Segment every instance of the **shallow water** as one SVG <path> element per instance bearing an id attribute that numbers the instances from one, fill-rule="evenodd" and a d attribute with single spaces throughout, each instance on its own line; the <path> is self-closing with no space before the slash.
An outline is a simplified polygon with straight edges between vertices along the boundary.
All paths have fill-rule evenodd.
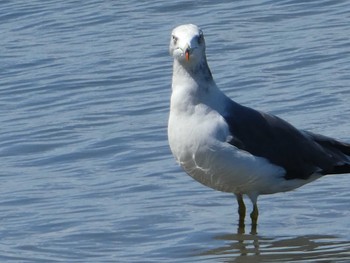
<path id="1" fill-rule="evenodd" d="M 329 176 L 293 192 L 259 197 L 260 216 L 257 233 L 251 234 L 248 223 L 244 232 L 237 228 L 236 200 L 232 195 L 213 191 L 192 180 L 176 164 L 169 150 L 166 134 L 172 63 L 168 53 L 168 45 L 171 29 L 177 25 L 190 22 L 200 25 L 206 36 L 208 60 L 218 86 L 239 103 L 276 114 L 301 128 L 349 141 L 349 105 L 350 5 L 348 1 L 225 1 L 182 1 L 178 2 L 148 1 L 87 1 L 1 1 L 0 6 L 0 48 L 0 108 L 0 153 L 1 157 L 0 188 L 0 262 L 346 262 L 350 261 L 349 175 Z"/>

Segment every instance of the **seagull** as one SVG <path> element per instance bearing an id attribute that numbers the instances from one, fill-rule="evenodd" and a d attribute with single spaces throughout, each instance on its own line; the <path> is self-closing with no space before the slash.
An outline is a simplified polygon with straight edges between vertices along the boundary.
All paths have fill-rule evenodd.
<path id="1" fill-rule="evenodd" d="M 170 111 L 168 123 L 168 139 L 171 151 L 177 161 L 186 173 L 202 184 L 216 190 L 235 194 L 238 204 L 239 223 L 244 225 L 246 210 L 243 196 L 248 196 L 252 203 L 253 207 L 250 217 L 252 226 L 257 224 L 259 213 L 257 203 L 258 196 L 293 190 L 328 174 L 339 174 L 350 173 L 350 144 L 304 130 L 299 130 L 279 117 L 241 105 L 227 97 L 216 85 L 208 65 L 205 51 L 206 47 L 203 32 L 197 25 L 187 24 L 174 28 L 171 35 L 169 51 L 173 59 L 172 92 L 170 102 Z"/>

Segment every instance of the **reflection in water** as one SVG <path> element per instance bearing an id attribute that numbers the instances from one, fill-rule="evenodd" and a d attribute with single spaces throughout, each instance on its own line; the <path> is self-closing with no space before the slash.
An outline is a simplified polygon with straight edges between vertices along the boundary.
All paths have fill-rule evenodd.
<path id="1" fill-rule="evenodd" d="M 340 241 L 340 237 L 323 235 L 311 235 L 291 237 L 275 237 L 273 238 L 263 237 L 256 234 L 256 229 L 248 234 L 244 234 L 244 227 L 239 227 L 237 234 L 227 234 L 214 237 L 214 239 L 226 241 L 226 245 L 218 248 L 208 250 L 200 254 L 202 256 L 214 255 L 224 262 L 289 262 L 293 261 L 328 262 L 350 262 L 350 241 Z"/>

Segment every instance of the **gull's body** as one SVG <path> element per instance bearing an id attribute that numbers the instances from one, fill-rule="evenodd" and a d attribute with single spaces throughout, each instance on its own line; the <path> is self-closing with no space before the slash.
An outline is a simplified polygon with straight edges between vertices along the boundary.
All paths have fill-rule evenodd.
<path id="1" fill-rule="evenodd" d="M 168 131 L 169 142 L 171 150 L 177 161 L 189 175 L 201 183 L 216 190 L 233 193 L 237 196 L 239 206 L 240 222 L 244 222 L 245 210 L 242 195 L 248 195 L 254 206 L 251 216 L 253 224 L 257 223 L 258 212 L 257 205 L 257 196 L 264 194 L 270 194 L 292 190 L 312 181 L 326 174 L 345 173 L 350 172 L 350 145 L 324 136 L 298 130 L 280 118 L 245 107 L 233 101 L 218 89 L 213 79 L 206 60 L 204 39 L 202 31 L 196 26 L 191 24 L 177 27 L 173 30 L 170 46 L 170 53 L 174 58 L 171 101 Z"/>

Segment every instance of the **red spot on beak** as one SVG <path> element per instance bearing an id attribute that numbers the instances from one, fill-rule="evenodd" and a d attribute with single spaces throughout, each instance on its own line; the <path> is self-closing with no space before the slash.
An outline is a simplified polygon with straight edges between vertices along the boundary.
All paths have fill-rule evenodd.
<path id="1" fill-rule="evenodd" d="M 185 53 L 185 57 L 188 62 L 190 58 L 190 54 L 189 49 L 186 49 Z"/>

